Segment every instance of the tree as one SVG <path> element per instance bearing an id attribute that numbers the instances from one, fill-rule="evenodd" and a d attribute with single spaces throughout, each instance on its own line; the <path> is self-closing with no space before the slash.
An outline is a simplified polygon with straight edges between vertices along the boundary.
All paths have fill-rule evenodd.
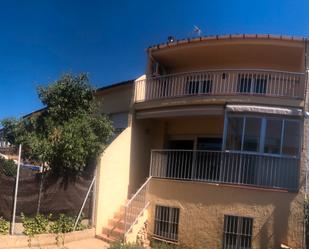
<path id="1" fill-rule="evenodd" d="M 4 138 L 13 145 L 23 144 L 23 158 L 29 161 L 35 162 L 46 163 L 55 172 L 59 174 L 74 174 L 83 172 L 87 165 L 103 151 L 109 140 L 113 129 L 111 123 L 107 117 L 99 113 L 98 106 L 94 95 L 95 91 L 91 85 L 87 76 L 83 74 L 75 76 L 70 74 L 66 74 L 57 81 L 46 86 L 40 86 L 37 91 L 39 97 L 45 108 L 38 112 L 25 118 L 19 119 L 8 119 L 2 120 Z"/>

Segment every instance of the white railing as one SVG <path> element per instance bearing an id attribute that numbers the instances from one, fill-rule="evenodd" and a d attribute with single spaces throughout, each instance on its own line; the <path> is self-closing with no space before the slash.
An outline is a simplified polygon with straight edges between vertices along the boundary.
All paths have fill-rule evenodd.
<path id="1" fill-rule="evenodd" d="M 144 80 L 135 81 L 135 102 L 141 102 L 159 99 L 195 96 L 220 95 L 253 95 L 260 96 L 285 97 L 295 99 L 303 99 L 304 95 L 304 74 L 300 73 L 278 71 L 256 70 L 216 70 L 212 71 L 204 71 L 166 75 L 155 77 L 151 77 Z"/>
<path id="2" fill-rule="evenodd" d="M 184 180 L 202 181 L 218 183 L 249 185 L 267 188 L 277 188 L 295 191 L 298 187 L 299 169 L 299 159 L 294 157 L 247 153 L 222 151 L 182 150 L 153 150 L 151 157 L 151 166 L 150 175 L 153 177 Z"/>
<path id="3" fill-rule="evenodd" d="M 131 230 L 134 225 L 138 220 L 138 219 L 147 208 L 149 204 L 147 200 L 146 196 L 148 189 L 148 185 L 151 179 L 151 177 L 149 177 L 146 181 L 125 205 L 125 212 L 124 225 L 125 235 L 124 235 L 126 238 L 127 233 L 131 231 Z"/>

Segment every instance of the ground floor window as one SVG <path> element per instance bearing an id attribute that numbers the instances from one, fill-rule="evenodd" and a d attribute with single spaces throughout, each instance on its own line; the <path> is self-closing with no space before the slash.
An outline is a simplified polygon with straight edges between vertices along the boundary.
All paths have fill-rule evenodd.
<path id="1" fill-rule="evenodd" d="M 179 214 L 179 208 L 168 207 L 164 206 L 156 205 L 155 212 L 155 221 L 154 234 L 159 237 L 167 240 L 176 241 L 178 240 L 178 236 Z"/>
<path id="2" fill-rule="evenodd" d="M 223 249 L 251 249 L 252 239 L 252 230 L 253 220 L 252 218 L 235 216 L 228 215 L 224 215 L 224 239 L 223 243 L 224 243 Z"/>

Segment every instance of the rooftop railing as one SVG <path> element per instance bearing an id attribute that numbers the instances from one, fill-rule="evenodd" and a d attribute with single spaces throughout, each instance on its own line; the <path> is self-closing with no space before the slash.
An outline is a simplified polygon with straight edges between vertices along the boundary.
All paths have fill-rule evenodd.
<path id="1" fill-rule="evenodd" d="M 304 74 L 300 73 L 278 71 L 256 70 L 216 70 L 212 71 L 204 71 L 166 75 L 148 78 L 144 80 L 135 81 L 135 103 L 154 100 L 183 97 L 222 95 L 251 95 L 258 96 L 281 97 L 296 99 L 303 99 L 304 95 Z"/>
<path id="2" fill-rule="evenodd" d="M 266 188 L 274 188 L 294 191 L 298 189 L 299 167 L 299 159 L 295 157 L 236 152 L 218 151 L 186 150 L 152 150 L 150 176 L 158 178 L 181 180 L 198 181 L 242 185 L 248 185 Z"/>

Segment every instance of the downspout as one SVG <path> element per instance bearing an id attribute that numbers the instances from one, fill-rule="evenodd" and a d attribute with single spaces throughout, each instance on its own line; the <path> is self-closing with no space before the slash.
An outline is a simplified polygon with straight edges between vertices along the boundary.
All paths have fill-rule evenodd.
<path id="1" fill-rule="evenodd" d="M 305 38 L 304 43 L 304 70 L 305 74 L 304 76 L 305 84 L 304 101 L 305 99 L 303 118 L 304 116 L 304 135 L 306 135 L 306 137 L 304 137 L 306 149 L 305 152 L 306 152 L 306 156 L 305 161 L 306 159 L 305 186 L 305 204 L 308 200 L 307 191 L 308 193 L 308 180 L 309 162 L 308 158 L 309 154 L 309 119 L 308 121 L 309 116 L 308 99 L 307 100 L 308 93 L 307 95 L 308 87 L 308 82 L 307 61 L 307 57 L 308 59 L 307 50 L 307 42 L 308 42 L 307 38 Z M 306 237 L 306 232 L 307 234 L 305 221 L 304 219 L 303 236 L 303 243 L 304 243 L 303 247 L 305 248 L 307 244 Z"/>

